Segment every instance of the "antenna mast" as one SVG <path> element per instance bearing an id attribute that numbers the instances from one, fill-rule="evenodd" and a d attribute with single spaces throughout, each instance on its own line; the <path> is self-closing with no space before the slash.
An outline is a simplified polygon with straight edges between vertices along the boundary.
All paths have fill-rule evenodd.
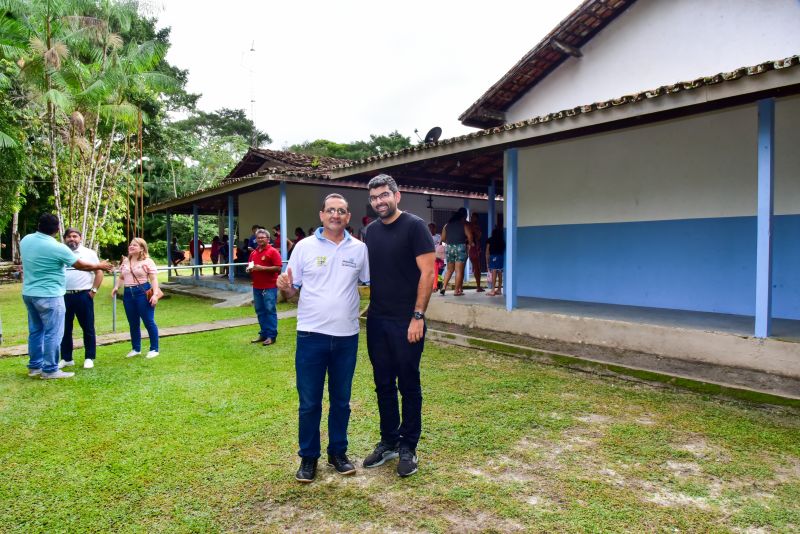
<path id="1" fill-rule="evenodd" d="M 258 146 L 256 119 L 256 112 L 255 87 L 254 83 L 255 61 L 255 56 L 254 39 L 251 44 L 251 48 L 250 50 L 252 62 L 249 68 L 250 80 L 250 96 L 251 118 L 253 124 L 253 128 L 251 146 L 256 147 Z"/>

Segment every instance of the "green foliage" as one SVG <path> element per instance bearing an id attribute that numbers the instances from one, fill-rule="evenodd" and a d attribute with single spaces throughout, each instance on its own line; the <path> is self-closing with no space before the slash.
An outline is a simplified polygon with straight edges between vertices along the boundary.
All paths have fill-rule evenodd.
<path id="1" fill-rule="evenodd" d="M 369 141 L 356 141 L 349 143 L 338 143 L 323 139 L 315 140 L 289 146 L 287 151 L 321 157 L 331 157 L 354 160 L 360 160 L 371 156 L 384 154 L 410 147 L 411 143 L 410 137 L 404 137 L 397 130 L 385 135 L 379 135 L 371 134 Z"/>
<path id="2" fill-rule="evenodd" d="M 193 217 L 189 215 L 181 215 L 171 215 L 171 226 L 172 236 L 178 239 L 179 246 L 186 249 L 193 235 Z M 164 214 L 154 214 L 146 221 L 146 235 L 152 236 L 152 242 L 166 241 L 166 218 Z M 212 237 L 219 234 L 217 218 L 212 216 L 198 216 L 198 231 L 200 238 L 206 245 L 210 245 Z M 162 257 L 166 258 L 166 253 L 164 253 Z"/>
<path id="3" fill-rule="evenodd" d="M 247 117 L 245 111 L 241 109 L 233 109 L 223 108 L 214 112 L 209 113 L 197 110 L 189 118 L 176 122 L 172 125 L 180 131 L 193 133 L 199 135 L 202 140 L 207 141 L 214 138 L 219 138 L 223 139 L 238 136 L 244 141 L 245 145 L 259 147 L 271 143 L 271 139 L 268 134 L 257 129 L 252 120 Z"/>
<path id="4" fill-rule="evenodd" d="M 148 242 L 148 250 L 150 256 L 156 258 L 163 259 L 167 258 L 167 252 L 168 248 L 165 240 L 155 240 Z"/>

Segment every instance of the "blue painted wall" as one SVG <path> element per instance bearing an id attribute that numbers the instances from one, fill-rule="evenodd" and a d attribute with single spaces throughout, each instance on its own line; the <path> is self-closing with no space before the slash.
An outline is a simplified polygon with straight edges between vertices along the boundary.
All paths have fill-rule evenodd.
<path id="1" fill-rule="evenodd" d="M 547 298 L 750 315 L 754 314 L 756 245 L 756 217 L 730 217 L 722 218 L 527 227 L 519 227 L 519 295 Z M 800 320 L 800 215 L 776 216 L 774 230 L 774 277 L 773 316 Z"/>

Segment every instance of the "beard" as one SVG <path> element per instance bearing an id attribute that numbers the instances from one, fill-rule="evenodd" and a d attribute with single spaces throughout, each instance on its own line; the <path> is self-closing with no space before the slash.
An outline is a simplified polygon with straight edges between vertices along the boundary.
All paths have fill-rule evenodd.
<path id="1" fill-rule="evenodd" d="M 80 245 L 80 243 L 70 241 L 66 243 L 69 248 L 73 251 L 76 251 L 77 249 Z"/>
<path id="2" fill-rule="evenodd" d="M 394 216 L 397 211 L 397 206 L 395 205 L 393 206 L 387 206 L 387 209 L 385 213 L 381 214 L 381 212 L 377 212 L 379 218 L 383 219 L 387 219 L 392 217 L 393 216 Z"/>

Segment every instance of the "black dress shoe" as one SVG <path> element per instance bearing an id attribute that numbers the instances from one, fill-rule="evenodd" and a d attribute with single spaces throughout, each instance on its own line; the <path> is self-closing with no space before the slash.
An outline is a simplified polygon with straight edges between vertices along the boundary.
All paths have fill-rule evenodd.
<path id="1" fill-rule="evenodd" d="M 261 343 L 263 343 L 266 339 L 259 336 L 258 338 L 251 341 L 252 344 Z"/>
<path id="2" fill-rule="evenodd" d="M 340 475 L 350 475 L 355 474 L 356 470 L 354 465 L 350 461 L 344 453 L 342 454 L 332 455 L 328 454 L 328 465 L 332 466 Z"/>
<path id="3" fill-rule="evenodd" d="M 313 481 L 316 475 L 318 458 L 301 458 L 301 464 L 296 474 L 296 479 L 300 482 L 305 483 L 309 483 Z"/>

